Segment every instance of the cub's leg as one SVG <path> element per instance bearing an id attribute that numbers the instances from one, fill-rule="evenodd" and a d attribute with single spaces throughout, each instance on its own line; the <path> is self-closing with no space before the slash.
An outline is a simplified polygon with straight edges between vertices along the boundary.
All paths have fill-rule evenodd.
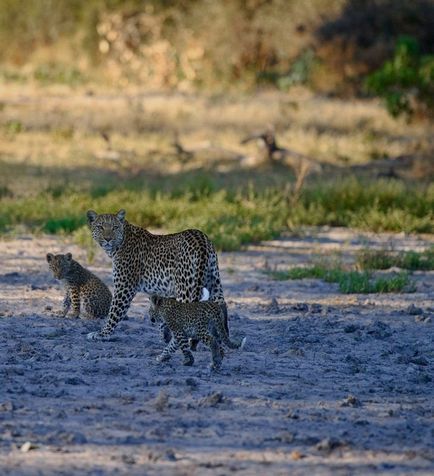
<path id="1" fill-rule="evenodd" d="M 189 340 L 186 335 L 180 333 L 175 335 L 176 341 L 184 356 L 184 358 L 183 365 L 188 366 L 192 366 L 194 362 L 194 358 L 192 353 L 190 352 L 189 347 Z"/>
<path id="2" fill-rule="evenodd" d="M 92 303 L 89 298 L 90 297 L 84 297 L 83 300 L 84 316 L 82 316 L 82 318 L 90 320 L 95 319 L 99 317 L 101 317 L 102 312 L 98 312 L 98 308 L 95 303 Z"/>
<path id="3" fill-rule="evenodd" d="M 60 314 L 62 317 L 66 317 L 67 314 L 70 309 L 71 305 L 71 302 L 70 291 L 68 287 L 66 287 L 65 294 L 63 301 L 63 309 Z"/>
<path id="4" fill-rule="evenodd" d="M 207 345 L 211 351 L 211 368 L 215 370 L 219 370 L 221 366 L 223 356 L 222 358 L 217 340 L 210 334 L 206 333 L 202 340 L 206 346 Z"/>
<path id="5" fill-rule="evenodd" d="M 222 359 L 223 359 L 225 354 L 221 339 L 219 333 L 216 328 L 213 322 L 210 322 L 208 326 L 208 330 L 210 333 L 216 340 L 219 350 Z"/>
<path id="6" fill-rule="evenodd" d="M 76 318 L 78 318 L 80 314 L 80 293 L 79 288 L 78 286 L 74 286 L 70 288 L 70 293 L 72 305 L 72 313 L 71 317 Z"/>
<path id="7" fill-rule="evenodd" d="M 170 330 L 166 324 L 165 322 L 161 322 L 159 326 L 159 330 L 160 340 L 161 340 L 166 343 L 168 343 L 171 341 L 172 335 Z"/>
<path id="8" fill-rule="evenodd" d="M 164 348 L 163 352 L 157 357 L 157 362 L 161 362 L 168 361 L 171 357 L 173 353 L 175 353 L 178 348 L 178 344 L 175 338 L 173 337 L 170 341 L 168 345 Z"/>

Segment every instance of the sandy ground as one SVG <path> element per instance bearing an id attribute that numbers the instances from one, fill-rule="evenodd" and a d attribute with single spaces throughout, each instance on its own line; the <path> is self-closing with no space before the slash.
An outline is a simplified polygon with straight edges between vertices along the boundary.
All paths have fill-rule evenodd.
<path id="1" fill-rule="evenodd" d="M 197 353 L 194 367 L 182 367 L 180 354 L 167 364 L 157 364 L 155 358 L 163 347 L 147 317 L 148 299 L 143 295 L 137 296 L 129 313 L 129 319 L 120 324 L 112 342 L 88 342 L 85 334 L 100 327 L 98 322 L 58 318 L 53 314 L 61 307 L 62 286 L 49 275 L 44 254 L 70 251 L 85 264 L 85 253 L 72 244 L 53 237 L 20 237 L 0 242 L 0 471 L 1 475 L 122 474 L 134 475 L 323 474 L 337 475 L 368 474 L 434 474 L 434 323 L 434 273 L 414 273 L 417 289 L 413 294 L 377 295 L 341 295 L 335 285 L 313 280 L 274 282 L 262 270 L 308 262 L 314 255 L 340 253 L 342 259 L 349 259 L 360 246 L 383 246 L 391 242 L 396 249 L 421 249 L 428 244 L 419 237 L 359 235 L 343 230 L 330 230 L 263 244 L 238 253 L 220 254 L 222 276 L 229 307 L 232 336 L 248 336 L 245 351 L 229 351 L 219 375 L 208 371 L 209 354 L 202 345 Z M 99 251 L 91 268 L 110 285 L 111 262 Z"/>

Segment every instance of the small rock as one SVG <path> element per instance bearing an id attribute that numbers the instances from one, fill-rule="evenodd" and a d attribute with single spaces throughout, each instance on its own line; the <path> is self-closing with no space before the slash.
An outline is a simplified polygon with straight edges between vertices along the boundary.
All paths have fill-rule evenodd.
<path id="1" fill-rule="evenodd" d="M 287 411 L 289 412 L 285 415 L 286 417 L 287 418 L 296 420 L 300 418 L 298 414 L 291 411 Z"/>
<path id="2" fill-rule="evenodd" d="M 414 305 L 413 303 L 406 308 L 406 312 L 410 315 L 419 315 L 423 314 L 423 309 Z"/>
<path id="3" fill-rule="evenodd" d="M 121 457 L 122 462 L 129 465 L 133 465 L 136 464 L 136 461 L 134 457 L 130 455 L 124 454 Z"/>
<path id="4" fill-rule="evenodd" d="M 31 284 L 29 287 L 30 290 L 46 290 L 47 288 L 47 286 L 43 285 L 40 286 L 40 285 Z"/>
<path id="5" fill-rule="evenodd" d="M 428 361 L 425 357 L 421 356 L 419 357 L 411 357 L 409 360 L 410 363 L 422 366 L 427 366 L 429 362 Z"/>
<path id="6" fill-rule="evenodd" d="M 288 444 L 292 443 L 294 441 L 295 437 L 293 433 L 286 431 L 278 435 L 277 440 L 283 443 Z"/>
<path id="7" fill-rule="evenodd" d="M 303 349 L 301 348 L 295 347 L 289 349 L 281 355 L 286 357 L 287 356 L 294 356 L 301 357 L 305 356 L 305 353 Z"/>
<path id="8" fill-rule="evenodd" d="M 26 441 L 20 448 L 21 452 L 23 452 L 25 453 L 38 448 L 38 446 L 34 444 L 29 441 Z"/>
<path id="9" fill-rule="evenodd" d="M 341 404 L 340 406 L 343 407 L 358 407 L 362 406 L 362 405 L 359 399 L 352 395 L 349 395 Z"/>
<path id="10" fill-rule="evenodd" d="M 322 306 L 319 304 L 315 303 L 310 305 L 310 312 L 313 313 L 321 313 L 322 311 Z"/>
<path id="11" fill-rule="evenodd" d="M 418 323 L 430 323 L 432 322 L 432 318 L 430 316 L 418 315 L 413 319 Z"/>
<path id="12" fill-rule="evenodd" d="M 197 381 L 193 378 L 190 377 L 185 380 L 186 385 L 192 388 L 196 388 L 198 385 Z"/>
<path id="13" fill-rule="evenodd" d="M 309 308 L 307 304 L 305 303 L 297 303 L 291 307 L 292 310 L 302 312 L 308 312 Z"/>
<path id="14" fill-rule="evenodd" d="M 223 402 L 224 400 L 223 394 L 220 392 L 214 392 L 203 398 L 199 403 L 200 406 L 205 407 L 214 407 L 219 404 Z"/>
<path id="15" fill-rule="evenodd" d="M 271 314 L 278 314 L 280 311 L 279 305 L 277 299 L 274 297 L 273 297 L 270 303 L 267 307 L 266 309 L 266 313 Z"/>
<path id="16" fill-rule="evenodd" d="M 345 333 L 351 333 L 355 332 L 360 329 L 360 326 L 353 324 L 349 324 L 345 326 L 343 330 L 344 330 Z"/>
<path id="17" fill-rule="evenodd" d="M 80 378 L 78 377 L 72 377 L 65 379 L 65 384 L 72 385 L 81 385 L 85 384 L 86 386 L 86 382 Z"/>
<path id="18" fill-rule="evenodd" d="M 168 394 L 164 391 L 160 391 L 155 400 L 154 405 L 157 411 L 162 412 L 169 406 L 169 398 Z"/>
<path id="19" fill-rule="evenodd" d="M 432 382 L 432 377 L 429 375 L 425 373 L 420 373 L 420 374 L 415 377 L 414 377 L 413 381 L 416 383 L 422 384 L 426 384 Z"/>
<path id="20" fill-rule="evenodd" d="M 14 410 L 14 406 L 12 402 L 11 401 L 7 401 L 7 402 L 0 403 L 0 411 L 12 411 Z"/>
<path id="21" fill-rule="evenodd" d="M 51 311 L 52 310 L 52 306 L 51 305 L 47 305 L 46 307 L 45 305 L 45 310 L 47 311 Z"/>
<path id="22" fill-rule="evenodd" d="M 374 321 L 366 330 L 366 332 L 376 339 L 380 339 L 381 340 L 389 337 L 393 334 L 392 333 L 390 326 L 380 321 Z"/>
<path id="23" fill-rule="evenodd" d="M 87 443 L 87 439 L 84 434 L 83 434 L 79 432 L 61 432 L 54 435 L 58 443 L 60 441 L 64 444 L 70 445 L 73 444 L 83 444 Z"/>
<path id="24" fill-rule="evenodd" d="M 316 449 L 320 451 L 325 451 L 329 452 L 341 446 L 343 446 L 343 443 L 339 440 L 335 438 L 331 437 L 330 438 L 326 438 L 322 440 L 318 443 L 316 445 Z"/>
<path id="25" fill-rule="evenodd" d="M 290 458 L 295 461 L 297 461 L 305 457 L 300 451 L 295 450 L 290 453 Z"/>
<path id="26" fill-rule="evenodd" d="M 176 461 L 177 459 L 175 453 L 173 449 L 169 448 L 164 453 L 164 459 L 168 461 Z"/>

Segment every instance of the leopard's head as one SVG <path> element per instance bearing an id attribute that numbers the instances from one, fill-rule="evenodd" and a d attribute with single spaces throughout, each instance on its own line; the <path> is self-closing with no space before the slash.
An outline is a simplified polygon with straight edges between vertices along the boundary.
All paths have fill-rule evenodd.
<path id="1" fill-rule="evenodd" d="M 91 210 L 87 211 L 87 216 L 88 224 L 94 239 L 104 250 L 110 257 L 123 242 L 126 222 L 125 219 L 126 212 L 122 209 L 116 214 L 102 214 L 98 215 L 95 211 Z"/>
<path id="2" fill-rule="evenodd" d="M 49 252 L 46 256 L 47 261 L 50 269 L 56 279 L 65 279 L 70 270 L 72 261 L 72 254 L 70 253 L 55 255 Z"/>

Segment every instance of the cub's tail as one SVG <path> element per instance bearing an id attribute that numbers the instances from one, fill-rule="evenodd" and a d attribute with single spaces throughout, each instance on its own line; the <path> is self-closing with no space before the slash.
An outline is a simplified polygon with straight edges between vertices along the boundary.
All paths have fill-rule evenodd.
<path id="1" fill-rule="evenodd" d="M 229 337 L 227 329 L 227 307 L 225 303 L 220 305 L 221 309 L 221 319 L 218 320 L 217 327 L 217 331 L 221 340 L 228 348 L 233 349 L 243 349 L 246 342 L 246 336 L 241 340 L 233 340 Z"/>

